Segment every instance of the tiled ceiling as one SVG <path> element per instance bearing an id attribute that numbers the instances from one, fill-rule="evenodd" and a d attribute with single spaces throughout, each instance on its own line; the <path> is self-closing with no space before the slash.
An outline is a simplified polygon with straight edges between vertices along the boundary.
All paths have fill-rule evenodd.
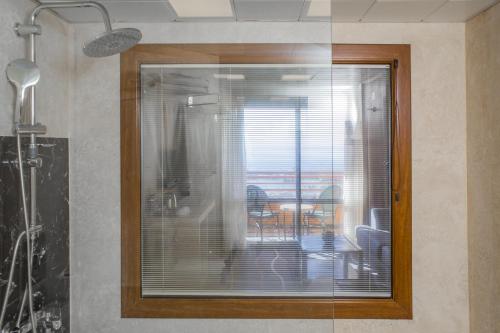
<path id="1" fill-rule="evenodd" d="M 333 10 L 330 9 L 330 0 L 98 0 L 108 8 L 113 21 L 118 22 L 161 22 L 184 21 L 329 21 L 332 12 L 334 22 L 463 22 L 495 4 L 500 0 L 333 0 Z M 93 9 L 58 9 L 57 12 L 68 21 L 75 23 L 100 21 L 99 13 Z M 50 2 L 47 0 L 39 0 L 39 2 Z"/>

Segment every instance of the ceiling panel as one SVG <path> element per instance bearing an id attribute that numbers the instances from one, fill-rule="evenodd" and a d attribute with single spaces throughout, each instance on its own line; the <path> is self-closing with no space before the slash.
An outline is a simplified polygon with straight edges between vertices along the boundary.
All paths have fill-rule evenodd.
<path id="1" fill-rule="evenodd" d="M 237 19 L 240 21 L 298 21 L 301 15 L 305 2 L 304 0 L 234 0 L 234 5 Z"/>
<path id="2" fill-rule="evenodd" d="M 330 17 L 333 16 L 333 22 L 358 22 L 375 1 L 376 0 L 333 0 L 333 13 L 330 9 L 330 0 L 312 0 L 304 10 L 303 20 L 308 21 L 314 21 L 323 19 L 323 21 L 330 20 Z"/>
<path id="3" fill-rule="evenodd" d="M 419 22 L 421 21 L 438 8 L 444 4 L 445 0 L 420 0 L 416 1 L 394 0 L 378 0 L 368 11 L 362 19 L 363 22 Z"/>
<path id="4" fill-rule="evenodd" d="M 233 13 L 232 9 L 231 0 L 170 0 L 171 5 L 179 17 L 184 18 L 204 18 L 223 17 L 221 18 L 233 17 Z"/>
<path id="5" fill-rule="evenodd" d="M 495 3 L 499 1 L 496 0 L 453 0 L 449 1 L 429 16 L 423 21 L 427 22 L 463 22 L 481 12 Z"/>
<path id="6" fill-rule="evenodd" d="M 302 17 L 305 18 L 323 18 L 331 16 L 331 11 L 330 0 L 311 0 L 306 2 L 303 8 Z"/>
<path id="7" fill-rule="evenodd" d="M 321 21 L 325 22 L 326 21 L 331 22 L 331 11 L 330 0 L 305 0 L 299 20 L 304 21 Z"/>
<path id="8" fill-rule="evenodd" d="M 106 5 L 114 22 L 156 22 L 217 20 L 224 21 L 235 19 L 234 10 L 239 21 L 330 21 L 330 0 L 97 0 Z M 341 22 L 464 22 L 500 0 L 333 0 L 333 22 Z M 69 22 L 101 22 L 99 14 L 95 9 L 74 9 L 56 10 L 60 15 Z M 49 2 L 50 0 L 38 1 Z"/>
<path id="9" fill-rule="evenodd" d="M 340 1 L 338 0 L 333 2 L 333 13 L 332 11 L 333 18 L 333 22 L 357 22 L 361 20 L 366 12 L 367 12 L 374 2 L 374 0 L 358 0 L 354 1 L 350 0 L 346 0 Z"/>

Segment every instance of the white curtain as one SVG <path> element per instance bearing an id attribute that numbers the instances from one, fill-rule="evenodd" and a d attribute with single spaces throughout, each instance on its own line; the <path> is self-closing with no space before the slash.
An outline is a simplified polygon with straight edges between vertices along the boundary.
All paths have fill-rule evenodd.
<path id="1" fill-rule="evenodd" d="M 245 246 L 247 230 L 246 176 L 246 160 L 244 126 L 244 110 L 242 104 L 229 97 L 229 102 L 224 104 L 222 108 L 221 122 L 222 134 L 222 205 L 224 246 L 226 251 L 231 251 Z"/>
<path id="2" fill-rule="evenodd" d="M 346 106 L 345 121 L 344 160 L 345 165 L 344 182 L 344 214 L 343 225 L 344 235 L 355 241 L 355 231 L 357 226 L 363 223 L 363 217 L 365 193 L 365 178 L 363 144 L 363 115 L 361 107 L 361 89 L 360 85 L 354 85 L 350 91 L 345 96 L 347 100 Z"/>

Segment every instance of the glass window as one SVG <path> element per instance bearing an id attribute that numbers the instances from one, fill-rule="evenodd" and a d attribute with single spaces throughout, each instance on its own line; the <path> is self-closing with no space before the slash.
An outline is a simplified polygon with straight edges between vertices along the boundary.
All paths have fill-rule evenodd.
<path id="1" fill-rule="evenodd" d="M 391 69 L 389 65 L 335 65 L 331 67 L 299 65 L 143 65 L 141 69 L 142 166 L 141 191 L 142 202 L 141 235 L 142 297 L 175 296 L 255 296 L 332 297 L 391 298 Z"/>

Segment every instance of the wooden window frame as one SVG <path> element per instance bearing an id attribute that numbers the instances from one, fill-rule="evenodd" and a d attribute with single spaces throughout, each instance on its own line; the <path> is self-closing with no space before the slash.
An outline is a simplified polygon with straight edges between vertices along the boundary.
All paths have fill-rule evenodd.
<path id="1" fill-rule="evenodd" d="M 392 297 L 381 299 L 363 298 L 359 299 L 291 298 L 237 297 L 205 298 L 142 298 L 141 293 L 141 181 L 140 65 L 145 64 L 272 64 L 321 62 L 326 56 L 330 57 L 330 45 L 304 44 L 139 44 L 121 55 L 120 71 L 121 75 L 121 220 L 121 317 L 158 318 L 282 318 L 343 319 L 412 319 L 412 252 L 411 191 L 411 123 L 410 46 L 399 44 L 369 45 L 363 44 L 333 44 L 333 64 L 390 64 L 392 69 L 392 224 Z"/>

